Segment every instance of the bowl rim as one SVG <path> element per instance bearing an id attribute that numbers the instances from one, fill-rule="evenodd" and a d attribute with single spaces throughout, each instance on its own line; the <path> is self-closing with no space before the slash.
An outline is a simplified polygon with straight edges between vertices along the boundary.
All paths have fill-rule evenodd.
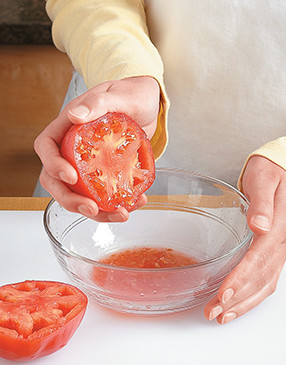
<path id="1" fill-rule="evenodd" d="M 60 204 L 53 198 L 52 198 L 45 209 L 43 217 L 43 222 L 44 228 L 51 242 L 66 256 L 68 256 L 80 261 L 107 269 L 141 272 L 152 272 L 185 270 L 202 266 L 207 266 L 233 255 L 242 248 L 249 242 L 249 246 L 251 245 L 253 237 L 253 233 L 248 226 L 248 233 L 244 240 L 240 242 L 240 244 L 222 256 L 218 256 L 194 264 L 177 267 L 159 268 L 138 268 L 118 266 L 106 264 L 80 255 L 68 249 L 64 248 L 60 242 L 56 239 L 48 227 L 47 220 L 48 213 L 53 204 Z M 191 170 L 159 167 L 161 168 L 156 168 L 156 172 L 165 172 L 169 173 L 172 172 L 191 175 L 202 178 L 206 180 L 220 184 L 239 195 L 242 200 L 246 203 L 247 208 L 249 208 L 249 201 L 243 193 L 233 186 L 219 179 Z M 84 221 L 89 219 L 83 216 L 78 219 Z M 150 205 L 154 204 L 152 201 Z M 147 201 L 146 205 L 148 205 Z"/>

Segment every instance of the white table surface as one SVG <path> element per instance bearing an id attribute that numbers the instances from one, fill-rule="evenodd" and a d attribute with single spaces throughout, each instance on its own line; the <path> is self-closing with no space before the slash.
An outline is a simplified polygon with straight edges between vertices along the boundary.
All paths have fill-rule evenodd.
<path id="1" fill-rule="evenodd" d="M 276 292 L 259 306 L 244 316 L 223 326 L 213 322 L 209 322 L 204 319 L 202 306 L 178 314 L 147 318 L 116 314 L 110 310 L 105 309 L 90 301 L 83 321 L 71 340 L 64 348 L 53 354 L 31 362 L 35 365 L 65 364 L 128 365 L 156 365 L 163 364 L 169 365 L 212 364 L 245 365 L 268 364 L 279 365 L 286 364 L 286 338 L 285 334 L 286 322 L 286 273 L 284 269 L 281 276 Z M 61 269 L 55 258 L 42 224 L 43 211 L 0 211 L 0 285 L 27 280 L 52 280 L 66 282 L 70 282 L 66 275 Z M 0 359 L 0 365 L 8 365 L 12 362 Z"/>

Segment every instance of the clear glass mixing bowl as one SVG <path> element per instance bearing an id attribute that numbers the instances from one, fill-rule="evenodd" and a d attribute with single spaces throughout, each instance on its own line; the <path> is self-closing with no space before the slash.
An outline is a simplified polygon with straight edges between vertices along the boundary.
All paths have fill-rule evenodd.
<path id="1" fill-rule="evenodd" d="M 118 311 L 139 314 L 161 314 L 179 311 L 191 308 L 207 301 L 213 296 L 228 273 L 239 263 L 252 241 L 252 233 L 248 227 L 246 218 L 248 206 L 246 198 L 235 188 L 219 180 L 188 171 L 168 169 L 157 169 L 155 182 L 147 192 L 148 202 L 144 207 L 131 213 L 128 221 L 124 223 L 99 223 L 68 211 L 52 200 L 46 209 L 44 216 L 44 226 L 57 259 L 65 272 L 91 299 L 100 304 Z M 170 248 L 195 258 L 199 263 L 184 267 L 147 269 L 118 267 L 100 263 L 99 260 L 109 254 L 136 247 L 153 247 Z"/>

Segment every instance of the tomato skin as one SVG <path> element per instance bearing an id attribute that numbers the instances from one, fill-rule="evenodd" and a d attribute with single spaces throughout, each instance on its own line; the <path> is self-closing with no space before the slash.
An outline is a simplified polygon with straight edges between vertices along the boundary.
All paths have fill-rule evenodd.
<path id="1" fill-rule="evenodd" d="M 15 331 L 8 327 L 6 328 L 0 325 L 0 357 L 10 360 L 17 361 L 27 361 L 39 358 L 50 354 L 58 350 L 67 344 L 77 329 L 82 320 L 86 310 L 88 300 L 85 294 L 72 285 L 48 281 L 26 281 L 22 283 L 10 284 L 0 287 L 0 309 L 5 309 L 6 302 L 1 300 L 1 296 L 2 292 L 11 291 L 13 297 L 13 288 L 19 289 L 26 286 L 39 285 L 43 287 L 51 288 L 55 287 L 64 288 L 69 291 L 69 294 L 76 297 L 76 302 L 74 306 L 65 316 L 64 320 L 60 323 L 55 323 L 49 326 L 34 332 L 31 336 L 24 338 Z M 13 298 L 11 304 L 11 313 L 17 305 L 20 311 L 27 308 L 37 308 L 41 306 L 41 301 L 36 299 L 31 295 L 31 299 L 25 300 L 22 304 L 18 302 L 13 306 Z"/>
<path id="2" fill-rule="evenodd" d="M 77 132 L 80 127 L 80 125 L 73 125 L 65 135 L 61 145 L 61 153 L 64 158 L 71 163 L 74 168 L 78 171 L 78 170 L 74 157 L 74 145 Z M 76 184 L 70 185 L 72 184 L 67 184 L 71 190 L 77 193 L 88 197 L 93 200 L 98 201 L 97 197 L 91 194 L 91 193 L 86 186 L 80 174 L 78 172 L 78 180 Z"/>
<path id="3" fill-rule="evenodd" d="M 0 357 L 4 358 L 8 360 L 19 361 L 27 361 L 39 358 L 48 355 L 57 351 L 66 345 L 69 341 L 75 332 L 81 322 L 85 312 L 81 312 L 63 327 L 60 329 L 41 339 L 36 339 L 32 341 L 24 339 L 14 338 L 8 338 L 3 334 L 0 333 Z"/>
<path id="4" fill-rule="evenodd" d="M 78 180 L 76 184 L 72 185 L 68 185 L 71 190 L 94 200 L 102 211 L 112 211 L 121 206 L 131 212 L 140 195 L 150 187 L 155 178 L 155 163 L 151 144 L 146 135 L 139 125 L 130 118 L 124 114 L 116 113 L 108 113 L 94 121 L 84 124 L 72 126 L 69 131 L 65 135 L 61 145 L 61 153 L 64 158 L 71 163 L 78 173 Z M 100 171 L 101 176 L 95 176 L 96 171 Z M 92 149 L 96 154 L 92 155 L 90 145 L 92 144 Z"/>

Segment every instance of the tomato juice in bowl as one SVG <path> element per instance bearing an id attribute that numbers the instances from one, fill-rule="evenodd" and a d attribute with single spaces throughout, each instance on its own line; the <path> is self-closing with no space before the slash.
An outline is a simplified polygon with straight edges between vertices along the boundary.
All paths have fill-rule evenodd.
<path id="1" fill-rule="evenodd" d="M 248 227 L 246 218 L 248 203 L 245 197 L 235 188 L 218 180 L 188 171 L 165 169 L 157 169 L 155 182 L 147 191 L 148 202 L 144 207 L 131 213 L 127 222 L 121 223 L 99 223 L 63 209 L 57 202 L 51 201 L 44 214 L 44 225 L 56 256 L 60 264 L 69 277 L 92 299 L 102 305 L 118 311 L 139 314 L 160 314 L 176 312 L 204 303 L 212 297 L 225 277 L 243 257 L 252 240 L 252 234 Z M 111 256 L 115 257 L 125 252 L 137 252 L 141 250 L 156 252 L 168 252 L 178 253 L 193 260 L 182 266 L 168 267 L 125 267 L 120 262 L 115 265 L 107 261 Z"/>
<path id="2" fill-rule="evenodd" d="M 150 247 L 146 247 L 139 247 L 124 250 L 108 255 L 100 260 L 101 263 L 116 267 L 121 267 L 126 270 L 115 270 L 95 267 L 92 274 L 94 282 L 99 286 L 110 292 L 115 293 L 119 295 L 129 293 L 129 295 L 142 297 L 145 295 L 158 294 L 159 297 L 163 291 L 165 296 L 168 292 L 170 294 L 186 285 L 184 271 L 181 271 L 182 276 L 177 273 L 175 276 L 167 272 L 162 273 L 157 271 L 159 269 L 180 267 L 193 265 L 199 263 L 193 257 L 186 255 L 181 252 L 168 248 Z M 153 269 L 151 272 L 140 273 L 140 278 L 138 281 L 138 275 L 133 275 L 133 279 L 127 270 L 128 268 L 143 269 Z"/>

